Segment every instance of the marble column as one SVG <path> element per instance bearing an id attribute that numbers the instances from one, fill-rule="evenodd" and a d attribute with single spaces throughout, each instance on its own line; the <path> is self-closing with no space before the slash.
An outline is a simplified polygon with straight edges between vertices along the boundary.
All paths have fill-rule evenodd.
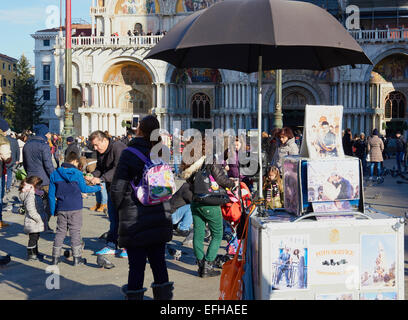
<path id="1" fill-rule="evenodd" d="M 360 129 L 359 133 L 363 132 L 365 131 L 364 118 L 365 118 L 363 114 L 361 114 L 360 117 Z"/>
<path id="2" fill-rule="evenodd" d="M 84 113 L 80 113 L 81 121 L 81 130 L 80 135 L 83 136 L 87 136 L 89 135 L 89 131 L 88 124 L 89 123 L 88 116 Z"/>
<path id="3" fill-rule="evenodd" d="M 93 132 L 99 130 L 99 118 L 97 113 L 93 112 L 92 114 L 91 112 L 91 131 Z"/>
<path id="4" fill-rule="evenodd" d="M 339 105 L 343 105 L 344 107 L 343 100 L 343 84 L 341 81 L 339 84 L 339 99 L 338 103 Z"/>
<path id="5" fill-rule="evenodd" d="M 380 103 L 380 85 L 378 84 L 377 83 L 376 88 L 377 98 L 375 106 L 377 108 L 379 108 L 381 104 Z"/>

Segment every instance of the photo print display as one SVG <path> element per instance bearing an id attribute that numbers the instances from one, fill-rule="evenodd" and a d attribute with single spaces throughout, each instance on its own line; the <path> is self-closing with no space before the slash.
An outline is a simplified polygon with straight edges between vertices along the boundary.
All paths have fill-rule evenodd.
<path id="1" fill-rule="evenodd" d="M 331 161 L 317 160 L 308 161 L 307 165 L 308 187 L 308 202 L 334 202 L 332 206 L 333 210 L 337 207 L 336 211 L 342 207 L 346 211 L 349 204 L 351 209 L 351 204 L 343 203 L 340 204 L 335 202 L 339 200 L 358 200 L 360 197 L 359 193 L 360 191 L 359 160 L 356 158 L 351 158 L 345 159 Z"/>
<path id="2" fill-rule="evenodd" d="M 361 288 L 385 288 L 396 287 L 396 276 L 397 272 L 396 268 L 397 250 L 397 239 L 395 234 L 384 234 L 368 235 L 361 235 L 361 269 L 360 278 Z"/>
<path id="3" fill-rule="evenodd" d="M 395 292 L 368 292 L 366 293 L 361 293 L 360 296 L 360 300 L 397 300 L 397 293 Z"/>
<path id="4" fill-rule="evenodd" d="M 302 144 L 301 153 L 302 157 L 308 157 L 312 159 L 320 159 L 338 157 L 344 157 L 344 153 L 342 143 L 342 128 L 343 106 L 330 106 L 306 105 L 305 112 L 305 118 L 303 139 L 306 143 Z"/>
<path id="5" fill-rule="evenodd" d="M 294 235 L 292 236 L 270 237 L 271 255 L 272 266 L 271 267 L 271 290 L 282 290 L 307 289 L 308 283 L 308 255 L 309 235 Z"/>
<path id="6" fill-rule="evenodd" d="M 322 294 L 316 295 L 316 300 L 353 300 L 353 293 L 336 293 L 332 294 Z"/>
<path id="7" fill-rule="evenodd" d="M 292 158 L 288 158 L 284 160 L 283 169 L 284 196 L 284 207 L 286 210 L 288 212 L 296 214 L 298 213 L 300 204 L 299 183 L 298 175 L 299 161 L 300 160 Z"/>

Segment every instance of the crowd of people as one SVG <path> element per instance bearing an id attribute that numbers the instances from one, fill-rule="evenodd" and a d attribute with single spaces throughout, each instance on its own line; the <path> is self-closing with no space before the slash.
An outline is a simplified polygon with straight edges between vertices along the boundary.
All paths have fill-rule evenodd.
<path id="1" fill-rule="evenodd" d="M 248 145 L 238 137 L 234 137 L 232 144 L 224 144 L 222 161 L 206 162 L 208 141 L 204 138 L 201 142 L 202 153 L 194 152 L 190 145 L 196 142 L 194 138 L 183 140 L 183 131 L 165 135 L 156 141 L 150 141 L 151 133 L 160 128 L 158 120 L 153 116 L 147 116 L 140 121 L 135 131 L 130 131 L 125 136 L 113 137 L 106 131 L 95 131 L 88 137 L 67 137 L 64 151 L 61 135 L 50 133 L 48 127 L 42 124 L 34 126 L 33 131 L 26 131 L 17 135 L 13 134 L 5 120 L 0 119 L 0 160 L 3 166 L 1 188 L 0 207 L 5 193 L 10 189 L 13 181 L 13 174 L 18 166 L 23 167 L 26 175 L 19 187 L 19 195 L 25 209 L 24 231 L 28 234 L 27 257 L 28 261 L 44 259 L 38 245 L 41 231 L 54 233 L 49 224 L 51 217 L 56 217 L 56 227 L 52 253 L 52 264 L 59 265 L 62 245 L 68 231 L 70 235 L 74 266 L 83 265 L 87 262 L 82 256 L 84 244 L 81 237 L 83 200 L 87 193 L 96 193 L 96 204 L 91 210 L 108 213 L 110 229 L 103 235 L 106 245 L 94 254 L 101 256 L 110 255 L 129 259 L 128 283 L 121 289 L 127 299 L 142 300 L 144 293 L 144 271 L 148 259 L 155 279 L 152 285 L 154 298 L 162 300 L 172 299 L 174 283 L 170 281 L 165 260 L 166 245 L 174 235 L 185 237 L 183 244 L 191 243 L 198 266 L 197 274 L 200 278 L 220 276 L 216 260 L 223 239 L 231 239 L 226 237 L 231 228 L 223 217 L 220 203 L 205 201 L 202 194 L 210 190 L 203 190 L 197 177 L 210 180 L 210 189 L 235 190 L 243 180 L 253 192 L 252 179 L 242 174 L 238 154 Z M 284 156 L 299 154 L 302 137 L 301 131 L 293 132 L 288 126 L 262 134 L 262 151 L 265 155 L 267 169 L 262 188 L 264 192 L 267 209 L 283 208 L 282 169 Z M 144 205 L 135 194 L 135 187 L 144 179 L 145 163 L 154 147 L 159 143 L 171 148 L 175 176 L 182 180 L 181 186 L 168 201 L 154 205 Z M 342 139 L 345 155 L 353 155 L 360 158 L 365 169 L 368 160 L 371 177 L 375 166 L 379 175 L 383 159 L 384 143 L 375 129 L 367 140 L 363 134 L 353 140 L 350 129 L 346 129 Z M 406 143 L 397 132 L 397 163 L 405 163 Z M 245 215 L 244 211 L 236 229 L 236 238 L 241 240 Z M 3 221 L 0 209 L 0 230 L 8 227 Z M 209 239 L 208 249 L 204 250 L 205 238 Z M 172 147 L 175 140 L 181 143 L 173 145 L 178 148 L 176 153 Z M 187 147 L 190 151 L 188 155 L 183 152 Z"/>
<path id="2" fill-rule="evenodd" d="M 369 176 L 369 179 L 373 180 L 375 175 L 377 178 L 382 176 L 384 172 L 384 159 L 390 159 L 392 154 L 395 154 L 395 171 L 399 174 L 407 171 L 408 157 L 407 159 L 408 150 L 408 146 L 404 137 L 402 136 L 401 131 L 397 131 L 394 136 L 388 136 L 380 135 L 378 129 L 374 129 L 368 137 L 363 133 L 353 136 L 350 129 L 346 129 L 343 135 L 342 142 L 345 155 L 358 157 L 361 161 L 364 174 Z"/>

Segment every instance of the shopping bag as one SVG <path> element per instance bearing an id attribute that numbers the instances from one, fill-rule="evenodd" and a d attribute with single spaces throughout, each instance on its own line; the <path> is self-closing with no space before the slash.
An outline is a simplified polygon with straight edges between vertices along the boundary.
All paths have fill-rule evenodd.
<path id="1" fill-rule="evenodd" d="M 245 255 L 247 244 L 247 239 L 248 223 L 250 216 L 255 209 L 255 205 L 253 205 L 246 219 L 243 234 L 242 240 L 240 241 L 234 257 L 233 259 L 228 261 L 224 263 L 221 275 L 220 284 L 220 293 L 219 300 L 241 300 L 243 295 L 243 283 L 242 279 L 244 272 L 245 259 Z M 243 259 L 239 260 L 241 244 L 244 243 L 244 248 L 242 252 L 242 258 Z"/>

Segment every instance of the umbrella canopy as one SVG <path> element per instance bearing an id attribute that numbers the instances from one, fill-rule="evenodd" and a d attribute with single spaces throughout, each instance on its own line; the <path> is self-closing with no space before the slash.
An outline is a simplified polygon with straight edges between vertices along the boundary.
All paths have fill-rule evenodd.
<path id="1" fill-rule="evenodd" d="M 322 70 L 341 65 L 372 64 L 359 45 L 343 26 L 327 11 L 313 4 L 298 1 L 276 0 L 226 0 L 215 4 L 206 9 L 195 12 L 173 27 L 168 33 L 148 54 L 144 59 L 158 59 L 166 61 L 179 68 L 198 67 L 218 68 L 235 70 L 250 73 L 258 71 L 258 57 L 263 56 L 262 70 L 281 69 L 299 69 Z"/>
<path id="2" fill-rule="evenodd" d="M 206 9 L 195 12 L 175 25 L 147 55 L 144 59 L 156 59 L 163 60 L 179 68 L 188 68 L 192 67 L 230 69 L 247 73 L 258 72 L 258 146 L 261 147 L 262 107 L 262 70 L 285 69 L 298 69 L 323 70 L 340 65 L 373 64 L 359 45 L 343 26 L 329 13 L 320 7 L 306 2 L 282 0 L 226 0 L 217 3 Z M 259 151 L 259 195 L 262 199 L 262 157 Z"/>

